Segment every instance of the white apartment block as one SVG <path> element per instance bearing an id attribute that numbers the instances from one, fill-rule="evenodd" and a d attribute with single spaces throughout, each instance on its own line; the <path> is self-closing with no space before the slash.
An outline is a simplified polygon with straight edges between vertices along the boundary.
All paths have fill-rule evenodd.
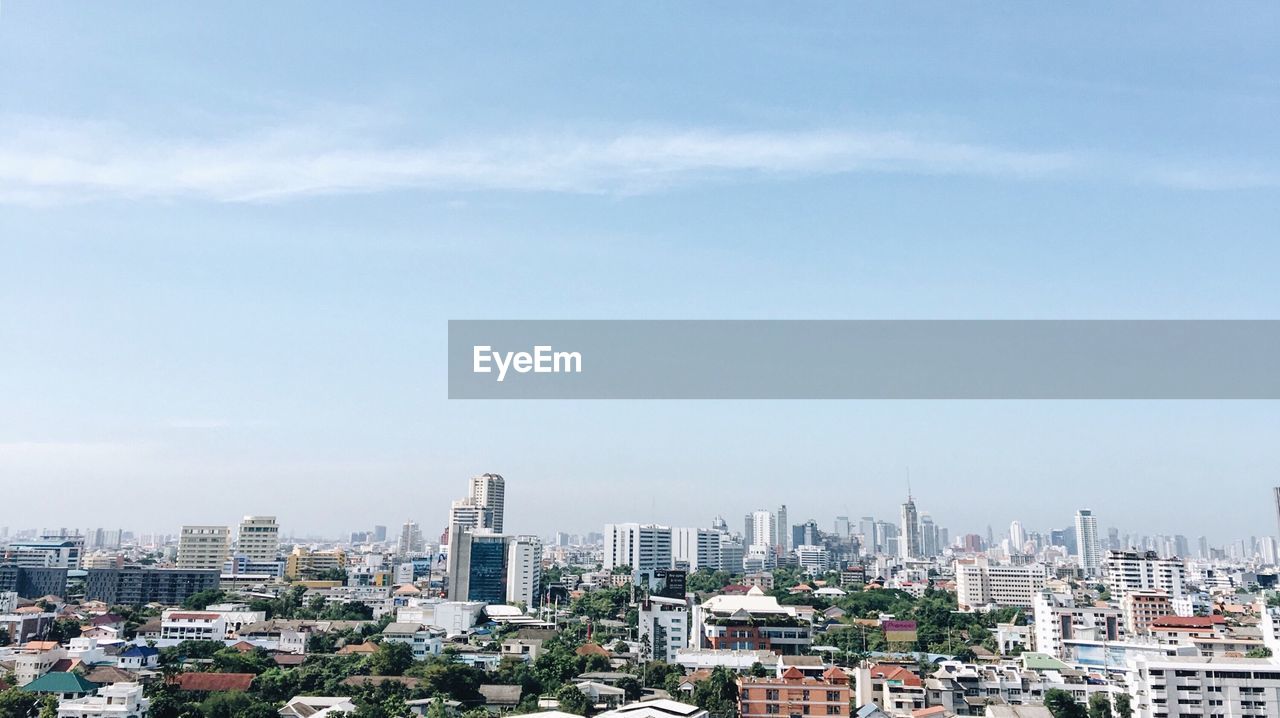
<path id="1" fill-rule="evenodd" d="M 542 543 L 538 537 L 525 535 L 512 538 L 509 542 L 507 570 L 507 586 L 506 595 L 508 603 L 520 603 L 528 607 L 540 606 L 540 597 L 542 566 Z"/>
<path id="2" fill-rule="evenodd" d="M 775 544 L 777 536 L 777 520 L 774 514 L 767 510 L 757 510 L 750 515 L 750 534 L 747 538 L 749 547 L 765 547 L 772 548 Z"/>
<path id="3" fill-rule="evenodd" d="M 1012 606 L 1030 608 L 1034 606 L 1036 597 L 1044 588 L 1047 575 L 1045 567 L 1039 563 L 1019 566 L 993 565 L 985 556 L 970 560 L 959 560 L 955 562 L 955 574 L 959 606 L 961 610 L 976 610 L 994 606 Z"/>
<path id="4" fill-rule="evenodd" d="M 701 528 L 676 528 L 672 530 L 673 540 L 673 559 L 676 564 L 692 572 L 704 569 L 717 570 L 723 568 L 722 553 L 722 546 L 729 541 L 724 532 L 717 529 Z"/>
<path id="5" fill-rule="evenodd" d="M 251 562 L 267 563 L 277 561 L 279 557 L 279 527 L 274 516 L 244 516 L 238 527 L 236 549 L 236 555 L 245 557 Z"/>
<path id="6" fill-rule="evenodd" d="M 1098 533 L 1097 518 L 1090 509 L 1082 509 L 1077 512 L 1075 519 L 1077 546 L 1077 556 L 1082 570 L 1087 577 L 1096 577 L 1100 574 L 1102 561 L 1101 547 Z"/>
<path id="7" fill-rule="evenodd" d="M 796 547 L 795 551 L 799 564 L 811 576 L 819 576 L 826 573 L 830 568 L 831 563 L 829 553 L 825 547 L 816 545 L 802 545 Z"/>
<path id="8" fill-rule="evenodd" d="M 1160 558 L 1155 552 L 1119 551 L 1108 551 L 1105 566 L 1105 584 L 1114 598 L 1120 599 L 1132 591 L 1162 591 L 1172 600 L 1183 599 L 1186 593 L 1186 570 L 1181 558 Z"/>
<path id="9" fill-rule="evenodd" d="M 651 524 L 625 523 L 623 524 L 607 524 L 604 529 L 603 569 L 608 572 L 620 566 L 628 566 L 634 571 L 650 571 L 673 568 L 672 541 L 672 528 Z"/>
<path id="10" fill-rule="evenodd" d="M 1140 656 L 1128 661 L 1128 680 L 1135 718 L 1273 718 L 1280 715 L 1280 662 L 1270 659 L 1183 657 L 1151 658 Z"/>
<path id="11" fill-rule="evenodd" d="M 57 707 L 57 718 L 145 718 L 150 700 L 144 697 L 143 687 L 138 683 L 117 683 L 99 688 L 95 695 L 81 698 L 60 700 Z"/>
<path id="12" fill-rule="evenodd" d="M 221 571 L 229 558 L 230 550 L 230 529 L 226 526 L 183 526 L 181 531 L 176 561 L 178 568 L 198 570 L 214 570 Z"/>
<path id="13" fill-rule="evenodd" d="M 690 645 L 690 610 L 688 601 L 681 599 L 652 596 L 640 604 L 638 629 L 640 643 L 648 653 L 647 660 L 658 660 L 671 664 L 675 664 L 680 650 Z"/>
<path id="14" fill-rule="evenodd" d="M 1123 636 L 1121 610 L 1113 607 L 1077 606 L 1070 594 L 1059 594 L 1046 590 L 1037 594 L 1034 599 L 1034 636 L 1035 650 L 1062 660 L 1069 658 L 1063 641 L 1075 639 L 1098 641 L 1117 641 Z"/>
<path id="15" fill-rule="evenodd" d="M 469 497 L 473 504 L 488 510 L 491 522 L 490 527 L 494 533 L 502 533 L 504 529 L 505 489 L 505 480 L 501 475 L 487 473 L 470 478 L 470 484 Z"/>

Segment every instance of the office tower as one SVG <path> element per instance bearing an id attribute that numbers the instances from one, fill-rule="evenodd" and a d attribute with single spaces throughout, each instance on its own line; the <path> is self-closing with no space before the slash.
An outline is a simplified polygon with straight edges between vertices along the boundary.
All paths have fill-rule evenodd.
<path id="1" fill-rule="evenodd" d="M 919 527 L 920 525 L 920 556 L 927 558 L 931 558 L 940 554 L 939 536 L 937 527 L 929 514 L 925 513 L 920 514 Z"/>
<path id="2" fill-rule="evenodd" d="M 485 473 L 471 478 L 469 497 L 474 505 L 488 510 L 490 514 L 490 523 L 488 527 L 495 533 L 502 533 L 504 529 L 505 481 L 501 475 Z"/>
<path id="3" fill-rule="evenodd" d="M 229 558 L 230 550 L 230 529 L 226 526 L 183 526 L 180 535 L 176 563 L 178 568 L 192 570 L 214 570 L 221 571 Z"/>
<path id="4" fill-rule="evenodd" d="M 874 555 L 879 552 L 883 538 L 879 532 L 878 527 L 878 523 L 872 516 L 863 516 L 859 522 L 859 530 L 863 537 L 863 541 L 864 553 L 869 556 Z"/>
<path id="5" fill-rule="evenodd" d="M 711 528 L 720 531 L 724 533 L 728 533 L 728 525 L 724 518 L 717 515 L 711 523 Z"/>
<path id="6" fill-rule="evenodd" d="M 747 547 L 764 547 L 771 548 L 777 544 L 777 526 L 774 514 L 766 510 L 757 510 L 750 515 L 750 527 Z"/>
<path id="7" fill-rule="evenodd" d="M 252 562 L 270 562 L 278 560 L 279 544 L 279 527 L 274 516 L 244 516 L 238 527 L 236 549 L 236 555 L 242 556 Z"/>
<path id="8" fill-rule="evenodd" d="M 387 538 L 387 527 L 384 525 L 375 525 L 373 531 L 373 535 L 372 537 L 373 541 L 378 543 L 385 542 Z"/>
<path id="9" fill-rule="evenodd" d="M 1197 538 L 1198 552 L 1198 557 L 1207 559 L 1210 558 L 1210 551 L 1207 537 L 1201 536 Z"/>
<path id="10" fill-rule="evenodd" d="M 898 544 L 900 557 L 904 559 L 920 558 L 922 553 L 920 524 L 915 503 L 909 493 L 906 503 L 902 504 L 900 514 L 900 538 Z"/>
<path id="11" fill-rule="evenodd" d="M 1013 553 L 1023 553 L 1023 548 L 1026 542 L 1026 537 L 1021 521 L 1015 520 L 1011 522 L 1009 535 L 1010 537 L 1010 546 Z"/>
<path id="12" fill-rule="evenodd" d="M 1081 567 L 1086 577 L 1097 577 L 1101 571 L 1102 557 L 1097 528 L 1097 519 L 1090 509 L 1082 509 L 1077 512 L 1075 520 L 1075 531 L 1078 550 L 1077 555 Z"/>
<path id="13" fill-rule="evenodd" d="M 85 544 L 85 537 L 77 534 L 69 534 L 64 531 L 45 533 L 38 539 L 14 541 L 5 548 L 0 559 L 5 563 L 30 568 L 55 568 L 69 570 L 81 570 Z"/>
<path id="14" fill-rule="evenodd" d="M 834 532 L 836 536 L 842 539 L 850 537 L 851 531 L 850 519 L 846 516 L 836 516 L 834 523 Z"/>
<path id="15" fill-rule="evenodd" d="M 780 547 L 783 552 L 790 550 L 790 538 L 788 535 L 788 525 L 787 506 L 784 504 L 779 507 L 776 517 L 776 522 L 775 527 L 776 533 L 773 545 Z"/>
<path id="16" fill-rule="evenodd" d="M 672 540 L 672 528 L 650 524 L 623 523 L 621 524 L 606 524 L 604 533 L 603 569 L 610 571 L 621 566 L 629 566 L 633 572 L 649 572 L 660 569 L 670 569 L 673 565 Z"/>
<path id="17" fill-rule="evenodd" d="M 690 571 L 707 570 L 718 570 L 722 568 L 722 545 L 727 542 L 727 535 L 722 531 L 712 528 L 676 528 L 672 530 L 673 542 L 673 561 L 677 568 L 682 567 Z M 740 565 L 731 570 L 740 570 Z"/>
<path id="18" fill-rule="evenodd" d="M 448 597 L 450 601 L 480 601 L 490 604 L 504 604 L 507 596 L 510 542 L 512 537 L 490 534 L 475 534 L 458 527 L 451 527 L 449 537 L 448 575 L 449 579 Z"/>
<path id="19" fill-rule="evenodd" d="M 404 557 L 409 557 L 422 553 L 425 549 L 425 543 L 418 525 L 411 520 L 406 520 L 402 528 L 398 544 L 397 555 Z"/>
<path id="20" fill-rule="evenodd" d="M 806 522 L 792 527 L 791 530 L 791 545 L 795 547 L 804 546 L 813 546 L 818 545 L 820 541 L 818 528 L 815 520 L 811 519 Z"/>
<path id="21" fill-rule="evenodd" d="M 897 525 L 886 521 L 876 521 L 876 528 L 879 553 L 890 556 L 897 556 L 899 553 L 899 534 Z"/>
<path id="22" fill-rule="evenodd" d="M 449 530 L 456 528 L 462 531 L 487 531 L 491 533 L 498 533 L 494 527 L 494 521 L 492 509 L 478 505 L 472 496 L 451 502 L 449 521 Z"/>

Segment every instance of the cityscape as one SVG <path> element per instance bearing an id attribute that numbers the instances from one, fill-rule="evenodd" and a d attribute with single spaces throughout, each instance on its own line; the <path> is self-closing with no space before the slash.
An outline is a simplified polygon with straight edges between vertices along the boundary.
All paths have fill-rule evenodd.
<path id="1" fill-rule="evenodd" d="M 544 536 L 523 534 L 507 520 L 524 512 L 507 504 L 507 478 L 489 472 L 473 476 L 437 515 L 321 541 L 289 539 L 277 515 L 247 515 L 234 525 L 182 525 L 174 534 L 146 534 L 124 529 L 2 529 L 0 559 L 0 664 L 7 683 L 0 710 L 66 716 L 371 716 L 446 715 L 829 716 L 890 717 L 1051 714 L 1055 716 L 1274 716 L 1280 691 L 1280 590 L 1275 535 L 1262 535 L 1213 546 L 1203 537 L 1137 535 L 1104 525 L 1093 509 L 1079 508 L 1067 526 L 1038 531 L 1021 523 L 952 535 L 908 494 L 892 520 L 870 516 L 794 519 L 785 505 L 750 512 L 734 527 L 719 515 L 698 528 L 631 522 Z M 1280 530 L 1280 486 L 1271 494 Z"/>

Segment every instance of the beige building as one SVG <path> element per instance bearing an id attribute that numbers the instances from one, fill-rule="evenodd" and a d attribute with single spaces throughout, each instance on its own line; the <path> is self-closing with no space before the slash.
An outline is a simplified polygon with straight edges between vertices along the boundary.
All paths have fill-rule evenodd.
<path id="1" fill-rule="evenodd" d="M 176 562 L 179 568 L 185 569 L 222 571 L 230 555 L 230 529 L 226 526 L 183 526 L 181 531 Z"/>

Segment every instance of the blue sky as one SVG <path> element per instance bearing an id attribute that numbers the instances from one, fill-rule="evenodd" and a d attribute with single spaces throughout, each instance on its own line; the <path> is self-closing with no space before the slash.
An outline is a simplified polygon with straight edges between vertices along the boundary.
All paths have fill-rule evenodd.
<path id="1" fill-rule="evenodd" d="M 242 513 L 278 513 L 287 530 L 336 533 L 413 517 L 434 533 L 469 474 L 493 470 L 509 477 L 512 529 L 589 531 L 613 519 L 695 524 L 787 501 L 793 519 L 895 514 L 909 473 L 921 506 L 955 534 L 1020 520 L 1032 530 L 1068 525 L 1075 507 L 1092 506 L 1103 523 L 1136 532 L 1206 534 L 1216 542 L 1277 530 L 1266 492 L 1278 480 L 1280 412 L 1271 402 L 860 402 L 464 403 L 445 400 L 444 323 L 451 318 L 1276 318 L 1280 172 L 1280 11 L 1268 4 L 1137 6 L 958 5 L 781 7 L 769 4 L 595 4 L 367 7 L 329 3 L 126 4 L 5 2 L 0 8 L 0 470 L 6 484 L 54 488 L 25 510 L 0 509 L 0 526 L 104 525 L 171 531 L 183 523 L 232 521 Z"/>

